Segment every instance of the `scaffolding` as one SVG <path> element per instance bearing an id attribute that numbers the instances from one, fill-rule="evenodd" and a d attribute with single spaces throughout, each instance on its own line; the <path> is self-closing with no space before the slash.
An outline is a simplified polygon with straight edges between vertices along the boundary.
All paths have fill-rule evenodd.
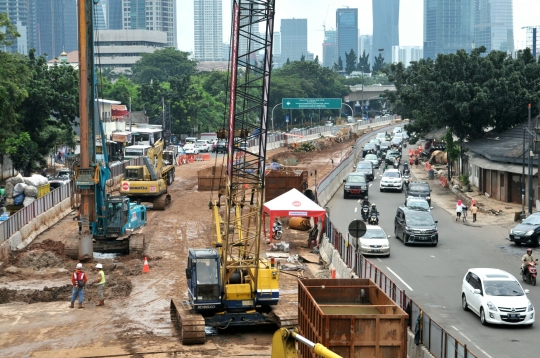
<path id="1" fill-rule="evenodd" d="M 540 26 L 526 26 L 528 27 L 524 27 L 521 29 L 526 29 L 526 48 L 530 48 L 532 52 L 533 57 L 536 58 L 538 53 L 537 51 L 540 47 Z"/>

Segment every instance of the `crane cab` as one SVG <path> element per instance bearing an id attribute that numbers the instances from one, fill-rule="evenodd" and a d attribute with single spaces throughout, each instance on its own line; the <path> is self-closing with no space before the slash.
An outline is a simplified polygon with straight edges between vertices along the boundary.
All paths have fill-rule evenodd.
<path id="1" fill-rule="evenodd" d="M 186 271 L 186 275 L 188 286 L 188 292 L 190 303 L 195 309 L 204 310 L 214 310 L 222 308 L 220 274 L 220 257 L 216 249 L 189 249 L 188 261 Z"/>

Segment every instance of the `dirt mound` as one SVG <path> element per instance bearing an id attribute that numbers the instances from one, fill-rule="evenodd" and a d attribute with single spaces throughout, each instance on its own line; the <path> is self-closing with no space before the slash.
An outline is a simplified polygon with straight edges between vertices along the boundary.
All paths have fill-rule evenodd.
<path id="1" fill-rule="evenodd" d="M 57 256 L 55 253 L 47 251 L 38 250 L 27 252 L 21 255 L 18 266 L 24 268 L 31 268 L 37 270 L 45 268 L 64 268 L 65 266 L 64 262 L 61 257 Z"/>
<path id="2" fill-rule="evenodd" d="M 32 244 L 29 249 L 32 250 L 40 250 L 52 252 L 58 256 L 62 257 L 65 255 L 64 250 L 64 244 L 60 241 L 55 241 L 48 239 L 44 241 L 39 243 Z"/>

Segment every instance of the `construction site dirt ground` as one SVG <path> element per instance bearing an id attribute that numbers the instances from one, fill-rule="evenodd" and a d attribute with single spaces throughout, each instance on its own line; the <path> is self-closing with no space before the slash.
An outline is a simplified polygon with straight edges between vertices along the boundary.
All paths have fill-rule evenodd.
<path id="1" fill-rule="evenodd" d="M 97 287 L 89 284 L 85 291 L 85 309 L 70 309 L 71 286 L 70 275 L 77 262 L 66 257 L 64 253 L 64 243 L 77 238 L 77 222 L 73 220 L 75 211 L 63 219 L 53 227 L 39 235 L 28 249 L 13 253 L 9 261 L 0 263 L 0 357 L 203 357 L 270 356 L 272 335 L 278 326 L 262 326 L 219 330 L 218 335 L 208 336 L 205 345 L 184 346 L 180 343 L 170 319 L 170 301 L 188 299 L 185 272 L 189 248 L 210 247 L 212 221 L 208 203 L 217 196 L 217 192 L 197 191 L 197 171 L 205 167 L 222 164 L 223 155 L 219 155 L 217 161 L 202 161 L 176 167 L 176 179 L 171 188 L 172 204 L 166 211 L 149 211 L 147 226 L 142 229 L 147 241 L 146 252 L 151 272 L 142 273 L 144 258 L 130 255 L 116 257 L 104 255 L 96 257 L 93 263 L 84 263 L 91 282 L 98 274 L 92 270 L 96 262 L 103 263 L 107 281 L 105 292 L 105 306 L 96 308 Z M 283 271 L 280 277 L 280 307 L 297 312 L 297 282 L 299 274 L 308 277 L 327 277 L 328 273 L 307 246 L 308 232 L 289 229 L 285 220 L 283 241 L 290 244 L 290 255 L 298 254 L 308 258 L 305 271 Z M 296 152 L 283 148 L 268 153 L 268 159 L 295 159 L 298 167 L 308 168 L 310 188 L 341 160 L 354 143 L 352 139 L 340 143 L 320 140 L 319 150 L 311 152 Z M 262 241 L 262 257 L 270 247 Z"/>

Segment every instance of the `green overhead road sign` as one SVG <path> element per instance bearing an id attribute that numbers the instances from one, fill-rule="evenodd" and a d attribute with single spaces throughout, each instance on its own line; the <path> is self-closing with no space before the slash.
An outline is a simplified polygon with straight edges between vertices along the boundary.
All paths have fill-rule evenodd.
<path id="1" fill-rule="evenodd" d="M 285 109 L 342 109 L 342 102 L 341 98 L 282 98 L 282 108 Z"/>

